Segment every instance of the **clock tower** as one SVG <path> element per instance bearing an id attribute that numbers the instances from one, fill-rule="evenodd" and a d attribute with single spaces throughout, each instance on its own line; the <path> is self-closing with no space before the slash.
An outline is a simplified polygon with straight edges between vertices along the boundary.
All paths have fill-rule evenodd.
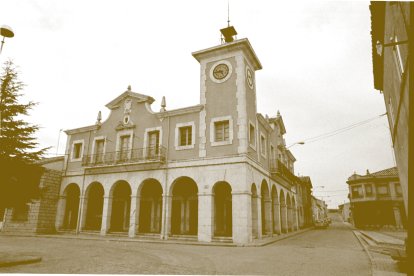
<path id="1" fill-rule="evenodd" d="M 194 57 L 200 64 L 200 103 L 206 107 L 200 112 L 199 141 L 199 157 L 210 157 L 248 153 L 249 124 L 257 128 L 256 115 L 256 95 L 255 72 L 263 68 L 248 39 L 235 39 L 236 32 L 233 25 L 220 30 L 223 36 L 221 45 L 216 46 L 192 53 Z"/>

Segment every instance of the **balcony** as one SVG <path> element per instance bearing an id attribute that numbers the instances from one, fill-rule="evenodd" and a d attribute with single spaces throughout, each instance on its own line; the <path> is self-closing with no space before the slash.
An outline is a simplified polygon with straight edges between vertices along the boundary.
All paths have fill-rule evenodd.
<path id="1" fill-rule="evenodd" d="M 89 155 L 84 156 L 82 162 L 82 166 L 88 167 L 109 166 L 125 164 L 148 163 L 153 162 L 157 162 L 164 163 L 166 159 L 166 148 L 161 146 L 156 147 L 140 148 L 130 150 L 111 152 Z"/>
<path id="2" fill-rule="evenodd" d="M 272 177 L 274 177 L 278 176 L 284 178 L 289 182 L 292 184 L 297 181 L 297 177 L 279 160 L 273 160 L 275 159 L 271 160 L 270 170 Z"/>

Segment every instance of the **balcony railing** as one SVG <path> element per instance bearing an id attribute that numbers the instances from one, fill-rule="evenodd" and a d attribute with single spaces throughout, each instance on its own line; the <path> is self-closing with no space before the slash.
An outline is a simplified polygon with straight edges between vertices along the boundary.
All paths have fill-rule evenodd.
<path id="1" fill-rule="evenodd" d="M 273 160 L 275 159 L 271 160 L 270 171 L 272 175 L 278 175 L 283 177 L 292 182 L 294 182 L 298 179 L 297 178 L 280 160 Z"/>
<path id="2" fill-rule="evenodd" d="M 84 156 L 82 164 L 84 166 L 102 166 L 122 164 L 131 163 L 156 162 L 165 162 L 166 156 L 166 148 L 161 146 L 156 147 L 151 147 L 134 149 L 130 150 L 111 152 L 89 155 Z"/>

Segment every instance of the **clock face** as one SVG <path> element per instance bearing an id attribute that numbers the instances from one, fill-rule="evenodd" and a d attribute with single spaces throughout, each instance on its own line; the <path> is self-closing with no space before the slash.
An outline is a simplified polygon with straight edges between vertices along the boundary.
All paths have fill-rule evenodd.
<path id="1" fill-rule="evenodd" d="M 253 88 L 253 74 L 249 67 L 246 67 L 246 77 L 247 83 L 252 90 Z"/>
<path id="2" fill-rule="evenodd" d="M 229 73 L 229 68 L 226 64 L 222 63 L 214 67 L 213 71 L 213 75 L 217 80 L 221 80 L 225 78 Z"/>

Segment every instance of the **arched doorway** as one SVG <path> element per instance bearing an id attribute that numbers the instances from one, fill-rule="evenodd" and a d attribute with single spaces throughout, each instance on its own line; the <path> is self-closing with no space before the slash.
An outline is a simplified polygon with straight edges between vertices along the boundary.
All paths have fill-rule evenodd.
<path id="1" fill-rule="evenodd" d="M 80 190 L 78 185 L 73 183 L 67 186 L 64 191 L 65 203 L 65 210 L 63 224 L 63 228 L 66 229 L 71 230 L 76 229 L 78 217 L 79 203 Z"/>
<path id="2" fill-rule="evenodd" d="M 281 190 L 279 195 L 280 209 L 280 215 L 281 229 L 283 233 L 287 233 L 288 232 L 287 215 L 287 209 L 284 192 L 285 191 Z"/>
<path id="3" fill-rule="evenodd" d="M 268 186 L 266 181 L 262 181 L 261 188 L 261 217 L 262 231 L 262 235 L 269 234 L 271 234 L 271 215 L 270 217 L 271 211 L 271 201 Z"/>
<path id="4" fill-rule="evenodd" d="M 258 199 L 256 186 L 253 182 L 251 189 L 251 209 L 252 229 L 252 236 L 253 238 L 257 238 L 258 236 L 258 214 L 257 201 Z"/>
<path id="5" fill-rule="evenodd" d="M 292 216 L 293 224 L 292 222 L 293 227 L 293 231 L 298 230 L 299 227 L 298 222 L 298 211 L 296 205 L 295 197 L 293 195 L 292 198 Z"/>
<path id="6" fill-rule="evenodd" d="M 219 236 L 232 237 L 232 196 L 231 192 L 232 190 L 230 185 L 226 182 L 219 182 L 214 185 L 213 189 L 214 199 L 214 235 Z"/>
<path id="7" fill-rule="evenodd" d="M 114 184 L 111 190 L 110 194 L 112 198 L 111 210 L 110 225 L 110 232 L 125 232 L 129 230 L 130 209 L 131 195 L 131 189 L 129 184 L 125 181 L 119 181 Z"/>
<path id="8" fill-rule="evenodd" d="M 104 197 L 104 188 L 100 183 L 96 182 L 91 184 L 90 184 L 86 191 L 86 214 L 84 230 L 92 230 L 96 231 L 101 229 Z"/>
<path id="9" fill-rule="evenodd" d="M 273 229 L 272 227 L 273 233 L 281 234 L 280 217 L 280 207 L 279 200 L 277 192 L 277 189 L 273 184 L 272 189 L 271 195 L 272 201 L 272 207 Z"/>
<path id="10" fill-rule="evenodd" d="M 196 183 L 191 178 L 187 177 L 181 177 L 174 181 L 172 188 L 172 195 L 171 226 L 171 233 L 177 235 L 198 235 L 198 188 Z"/>
<path id="11" fill-rule="evenodd" d="M 153 179 L 148 179 L 143 182 L 140 191 L 140 195 L 139 222 L 138 233 L 161 233 L 162 204 L 162 196 L 163 190 L 161 184 L 157 180 Z"/>
<path id="12" fill-rule="evenodd" d="M 288 192 L 286 196 L 287 214 L 287 218 L 288 230 L 289 232 L 293 231 L 293 218 L 292 207 L 291 198 Z"/>

